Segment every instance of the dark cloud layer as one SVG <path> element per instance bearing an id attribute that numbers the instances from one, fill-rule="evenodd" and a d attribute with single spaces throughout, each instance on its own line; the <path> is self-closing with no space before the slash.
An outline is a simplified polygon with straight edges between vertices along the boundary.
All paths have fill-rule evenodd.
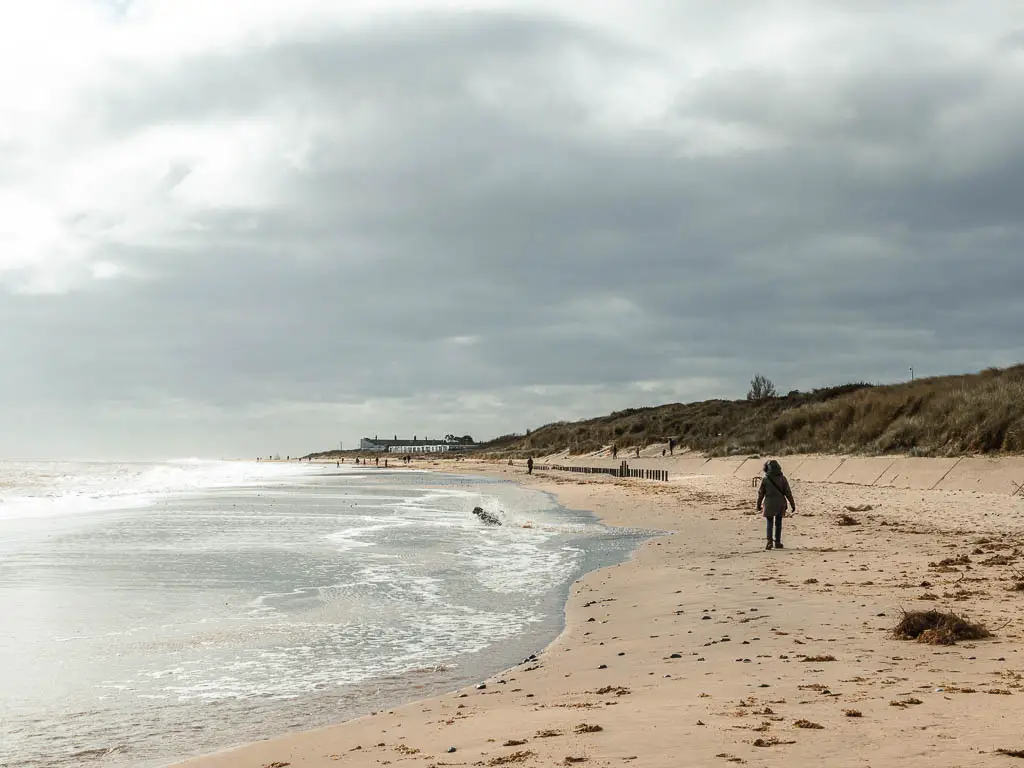
<path id="1" fill-rule="evenodd" d="M 155 157 L 160 169 L 115 203 L 84 202 L 60 212 L 62 225 L 88 246 L 89 259 L 66 262 L 62 290 L 22 292 L 24 270 L 0 271 L 0 321 L 5 329 L 1 410 L 9 427 L 0 445 L 5 454 L 247 454 L 320 448 L 370 432 L 499 434 L 565 418 L 665 400 L 742 396 L 751 373 L 763 370 L 784 390 L 859 380 L 890 381 L 906 375 L 957 372 L 1020 359 L 1024 176 L 1023 108 L 1013 97 L 1024 63 L 1010 3 L 991 3 L 975 19 L 944 4 L 931 25 L 906 26 L 904 17 L 808 14 L 794 51 L 753 61 L 726 41 L 694 64 L 663 40 L 644 41 L 601 19 L 532 13 L 406 13 L 359 25 L 322 24 L 306 33 L 144 62 L 90 82 L 74 144 L 90 141 L 113 157 Z M 767 3 L 694 19 L 673 12 L 664 17 L 666 40 L 706 47 L 699 30 L 773 25 L 777 7 Z M 99 262 L 117 265 L 113 280 L 69 279 Z"/>

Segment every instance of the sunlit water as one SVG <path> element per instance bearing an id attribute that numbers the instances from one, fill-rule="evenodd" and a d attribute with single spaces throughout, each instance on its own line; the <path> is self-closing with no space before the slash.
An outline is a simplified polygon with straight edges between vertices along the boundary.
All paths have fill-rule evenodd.
<path id="1" fill-rule="evenodd" d="M 68 464 L 0 462 L 0 766 L 158 766 L 215 749 L 300 728 L 314 727 L 456 687 L 511 666 L 549 642 L 560 631 L 568 586 L 587 569 L 623 560 L 643 533 L 602 527 L 589 514 L 562 509 L 548 496 L 507 483 L 415 472 L 299 465 L 187 461 L 163 464 Z M 470 512 L 477 505 L 500 515 L 503 526 L 486 526 Z"/>

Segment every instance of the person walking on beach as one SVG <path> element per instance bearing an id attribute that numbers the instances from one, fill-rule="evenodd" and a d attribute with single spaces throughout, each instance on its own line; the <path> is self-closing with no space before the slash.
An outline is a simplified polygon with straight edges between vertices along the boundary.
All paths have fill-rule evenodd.
<path id="1" fill-rule="evenodd" d="M 528 457 L 527 464 L 528 474 L 532 475 L 533 468 L 534 464 L 532 457 Z"/>
<path id="2" fill-rule="evenodd" d="M 771 459 L 764 464 L 764 476 L 761 481 L 757 501 L 757 508 L 763 515 L 766 520 L 767 541 L 766 549 L 782 549 L 783 545 L 781 540 L 782 520 L 785 514 L 788 502 L 790 509 L 795 512 L 796 507 L 790 485 L 778 461 Z"/>

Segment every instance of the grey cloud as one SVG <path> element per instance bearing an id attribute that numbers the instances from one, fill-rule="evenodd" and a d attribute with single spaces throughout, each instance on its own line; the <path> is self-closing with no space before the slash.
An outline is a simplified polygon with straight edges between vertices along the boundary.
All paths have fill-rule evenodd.
<path id="1" fill-rule="evenodd" d="M 355 27 L 346 32 L 331 29 L 304 39 L 286 40 L 240 51 L 228 50 L 187 59 L 174 66 L 120 73 L 113 89 L 105 81 L 95 96 L 98 113 L 110 129 L 121 130 L 179 120 L 202 120 L 279 108 L 298 108 L 344 116 L 364 106 L 374 109 L 385 106 L 430 112 L 443 121 L 449 118 L 435 100 L 440 95 L 447 106 L 469 97 L 465 89 L 472 76 L 514 64 L 538 75 L 534 88 L 540 93 L 550 86 L 541 79 L 551 58 L 573 45 L 583 46 L 596 56 L 620 58 L 643 56 L 643 52 L 582 27 L 552 18 L 506 13 L 436 13 Z"/>
<path id="2" fill-rule="evenodd" d="M 1003 36 L 999 42 L 999 47 L 1013 51 L 1024 48 L 1024 29 L 1017 29 Z"/>
<path id="3" fill-rule="evenodd" d="M 304 169 L 282 169 L 272 205 L 200 211 L 163 246 L 108 246 L 102 254 L 140 275 L 59 297 L 17 297 L 0 304 L 0 321 L 12 331 L 2 362 L 16 372 L 0 384 L 5 400 L 30 400 L 93 425 L 88 409 L 100 409 L 122 430 L 160 425 L 160 402 L 192 403 L 216 445 L 239 450 L 269 432 L 303 450 L 332 432 L 322 422 L 346 419 L 351 430 L 439 431 L 462 415 L 465 431 L 502 433 L 558 418 L 671 399 L 742 395 L 752 372 L 765 369 L 784 390 L 855 379 L 886 380 L 903 376 L 908 365 L 938 373 L 1006 363 L 1020 356 L 1022 150 L 1017 109 L 1000 101 L 1011 67 L 994 37 L 990 59 L 933 59 L 937 38 L 960 30 L 928 31 L 919 44 L 898 46 L 882 34 L 876 48 L 850 49 L 851 65 L 842 71 L 729 68 L 680 86 L 674 110 L 644 129 L 602 130 L 588 123 L 587 106 L 558 82 L 561 53 L 573 47 L 606 62 L 665 64 L 657 54 L 578 25 L 521 14 L 501 16 L 426 15 L 356 33 L 325 31 L 316 39 L 190 59 L 165 72 L 136 71 L 96 96 L 109 136 L 129 136 L 149 125 L 246 117 L 285 122 L 305 113 L 317 124 Z M 688 153 L 693 139 L 677 132 L 680 118 L 714 127 L 741 124 L 778 140 L 761 148 L 720 154 Z M 517 87 L 508 102 L 488 102 L 467 85 L 482 73 L 501 74 Z M 183 157 L 155 187 L 160 195 L 195 182 L 191 161 Z M 187 442 L 180 416 L 168 417 L 174 446 Z M 81 212 L 81 227 L 103 227 L 103 212 Z M 368 114 L 354 139 L 347 117 Z M 987 118 L 949 123 L 974 109 Z M 976 157 L 959 147 L 987 147 Z"/>

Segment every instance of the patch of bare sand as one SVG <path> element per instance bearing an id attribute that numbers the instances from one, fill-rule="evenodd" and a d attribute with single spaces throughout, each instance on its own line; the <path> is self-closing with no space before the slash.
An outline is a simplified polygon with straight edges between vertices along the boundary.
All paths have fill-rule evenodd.
<path id="1" fill-rule="evenodd" d="M 1018 559 L 1024 552 L 1024 501 L 1015 497 L 793 482 L 800 514 L 784 522 L 784 551 L 763 551 L 763 520 L 754 514 L 751 481 L 729 477 L 688 477 L 665 483 L 552 473 L 526 477 L 521 468 L 465 461 L 434 464 L 436 469 L 504 475 L 556 494 L 566 506 L 592 510 L 610 524 L 665 529 L 676 534 L 648 541 L 628 563 L 589 574 L 575 586 L 568 606 L 566 631 L 533 662 L 494 677 L 483 691 L 472 688 L 328 728 L 274 739 L 183 764 L 193 768 L 257 768 L 277 762 L 298 766 L 458 766 L 574 764 L 667 766 L 720 764 L 865 766 L 967 766 L 1008 759 L 996 751 L 1023 748 L 1020 725 L 1024 720 L 1024 657 L 1021 638 L 1022 577 Z M 891 633 L 903 610 L 922 606 L 960 613 L 990 628 L 993 638 L 944 646 L 900 640 Z M 835 519 L 853 506 L 860 525 L 838 526 Z"/>

